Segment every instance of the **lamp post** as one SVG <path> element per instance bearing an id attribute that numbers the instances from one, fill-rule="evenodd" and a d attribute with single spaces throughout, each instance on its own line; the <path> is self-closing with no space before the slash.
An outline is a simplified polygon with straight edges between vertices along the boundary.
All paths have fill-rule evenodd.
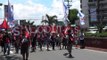
<path id="1" fill-rule="evenodd" d="M 0 3 L 0 7 L 1 6 L 4 4 Z M 1 7 L 0 9 L 1 11 Z"/>
<path id="2" fill-rule="evenodd" d="M 64 0 L 64 2 L 67 2 L 68 14 L 69 16 L 70 12 L 69 14 L 70 8 L 72 5 L 69 3 L 73 1 L 71 0 Z M 68 18 L 68 17 L 67 16 L 67 18 Z M 68 22 L 69 24 L 69 21 Z"/>
<path id="3" fill-rule="evenodd" d="M 4 5 L 1 3 L 0 3 L 0 6 Z M 2 8 L 0 8 L 0 9 L 1 9 Z"/>
<path id="4" fill-rule="evenodd" d="M 0 6 L 2 6 L 2 3 L 0 3 Z"/>
<path id="5" fill-rule="evenodd" d="M 69 10 L 72 5 L 70 5 L 70 2 L 72 2 L 72 0 L 64 0 L 67 1 L 68 4 L 67 5 Z"/>

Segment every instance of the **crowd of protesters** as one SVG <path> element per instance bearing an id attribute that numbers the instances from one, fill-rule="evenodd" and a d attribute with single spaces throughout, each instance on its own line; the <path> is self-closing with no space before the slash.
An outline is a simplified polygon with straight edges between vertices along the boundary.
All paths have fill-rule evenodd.
<path id="1" fill-rule="evenodd" d="M 40 49 L 41 52 L 43 50 L 43 46 L 46 46 L 48 52 L 49 51 L 51 50 L 48 48 L 52 48 L 52 50 L 56 50 L 56 46 L 57 47 L 61 50 L 63 49 L 67 49 L 69 56 L 70 57 L 72 57 L 72 47 L 75 43 L 76 48 L 78 47 L 78 43 L 80 40 L 80 48 L 84 48 L 85 44 L 84 46 L 84 35 L 82 31 L 80 34 L 79 34 L 77 39 L 74 39 L 74 35 L 73 35 L 71 30 L 69 28 L 67 31 L 68 34 L 66 35 L 63 33 L 46 33 L 42 32 L 36 33 L 32 35 L 28 35 L 24 29 L 21 34 L 17 36 L 14 35 L 14 33 L 9 33 L 6 31 L 0 31 L 0 40 L 1 50 L 4 54 L 5 56 L 6 54 L 9 55 L 10 53 L 11 47 L 12 45 L 15 49 L 15 53 L 19 53 L 20 52 L 23 58 L 23 60 L 28 60 L 29 54 L 29 50 L 31 47 L 31 52 L 35 52 L 37 47 L 37 45 Z"/>

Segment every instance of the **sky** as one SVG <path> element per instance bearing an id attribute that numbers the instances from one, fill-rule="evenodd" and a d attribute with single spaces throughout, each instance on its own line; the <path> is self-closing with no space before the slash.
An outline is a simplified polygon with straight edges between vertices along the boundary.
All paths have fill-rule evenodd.
<path id="1" fill-rule="evenodd" d="M 63 7 L 62 0 L 9 0 L 11 5 L 15 6 L 14 7 L 14 19 L 35 19 L 40 22 L 42 18 L 42 16 L 45 16 L 47 14 L 51 16 L 53 15 L 57 15 L 58 17 L 58 19 L 62 19 L 64 15 L 64 11 Z M 80 0 L 73 0 L 71 4 L 73 5 L 71 7 L 72 9 L 75 8 L 79 10 L 80 10 Z M 0 18 L 3 18 L 4 17 L 3 6 L 0 6 Z M 3 5 L 8 4 L 8 0 L 0 0 L 0 3 L 3 3 Z"/>

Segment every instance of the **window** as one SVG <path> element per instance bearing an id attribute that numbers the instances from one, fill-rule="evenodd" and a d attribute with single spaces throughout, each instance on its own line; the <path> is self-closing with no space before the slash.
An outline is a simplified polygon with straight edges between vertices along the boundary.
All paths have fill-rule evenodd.
<path id="1" fill-rule="evenodd" d="M 90 17 L 90 21 L 97 21 L 97 19 L 96 8 L 91 8 L 89 9 Z"/>
<path id="2" fill-rule="evenodd" d="M 89 0 L 89 2 L 93 2 L 98 0 Z"/>

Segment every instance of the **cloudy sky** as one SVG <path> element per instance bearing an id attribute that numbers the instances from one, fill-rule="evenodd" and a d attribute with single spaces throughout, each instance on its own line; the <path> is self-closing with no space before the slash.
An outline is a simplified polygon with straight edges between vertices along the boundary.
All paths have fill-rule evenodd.
<path id="1" fill-rule="evenodd" d="M 40 20 L 42 17 L 43 16 L 46 14 L 53 15 L 57 15 L 59 20 L 60 19 L 62 18 L 64 14 L 62 0 L 10 0 L 11 5 L 14 5 L 14 18 L 17 19 L 35 19 Z M 76 9 L 80 10 L 80 4 L 79 0 L 73 0 L 71 4 L 72 4 L 72 7 L 70 8 L 78 8 Z M 4 6 L 0 7 L 0 18 L 3 18 L 3 13 L 4 15 L 3 11 L 3 7 Z M 9 3 L 7 1 L 9 0 L 0 0 L 0 3 L 7 4 Z"/>

